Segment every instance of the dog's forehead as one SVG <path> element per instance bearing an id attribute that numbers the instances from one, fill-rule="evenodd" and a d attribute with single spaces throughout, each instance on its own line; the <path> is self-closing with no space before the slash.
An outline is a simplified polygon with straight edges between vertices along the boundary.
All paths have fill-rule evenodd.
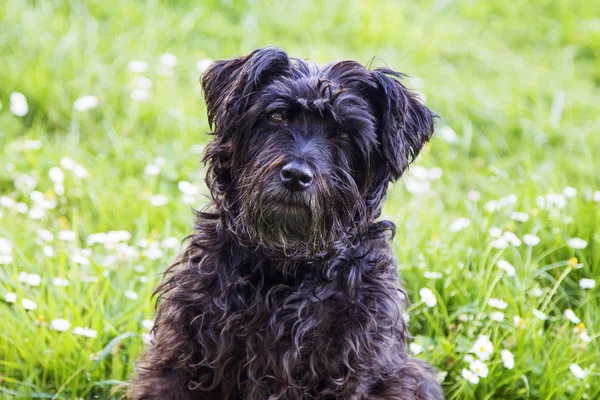
<path id="1" fill-rule="evenodd" d="M 304 110 L 321 113 L 326 110 L 332 111 L 340 117 L 348 113 L 348 105 L 360 104 L 366 112 L 369 108 L 366 99 L 359 90 L 355 90 L 354 86 L 345 84 L 334 76 L 328 75 L 320 71 L 312 72 L 308 74 L 294 74 L 277 77 L 264 90 L 263 101 L 280 106 L 282 101 L 290 107 L 301 106 Z"/>
<path id="2" fill-rule="evenodd" d="M 316 75 L 308 76 L 283 76 L 276 80 L 272 86 L 280 94 L 293 99 L 304 99 L 313 101 L 319 99 L 330 99 L 334 94 L 343 88 L 339 83 Z"/>

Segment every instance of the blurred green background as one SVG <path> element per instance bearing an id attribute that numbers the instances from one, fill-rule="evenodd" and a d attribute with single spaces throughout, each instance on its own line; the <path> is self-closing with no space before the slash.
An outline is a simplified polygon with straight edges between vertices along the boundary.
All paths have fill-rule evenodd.
<path id="1" fill-rule="evenodd" d="M 136 357 L 142 351 L 154 309 L 150 293 L 191 229 L 192 211 L 206 203 L 202 166 L 198 162 L 209 135 L 198 77 L 211 60 L 233 57 L 266 45 L 280 46 L 291 55 L 324 63 L 348 58 L 408 73 L 406 84 L 424 95 L 427 105 L 441 115 L 436 136 L 404 178 L 391 189 L 385 215 L 399 225 L 394 243 L 401 275 L 410 296 L 411 352 L 437 366 L 448 399 L 600 399 L 600 303 L 597 281 L 600 276 L 599 234 L 600 170 L 600 1 L 322 1 L 46 1 L 4 0 L 0 2 L 0 378 L 0 398 L 121 398 Z M 475 343 L 489 346 L 482 354 Z"/>

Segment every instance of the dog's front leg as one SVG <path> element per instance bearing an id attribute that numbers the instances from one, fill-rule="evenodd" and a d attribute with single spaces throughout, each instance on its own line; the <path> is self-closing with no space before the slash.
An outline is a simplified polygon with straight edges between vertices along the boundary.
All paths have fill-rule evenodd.
<path id="1" fill-rule="evenodd" d="M 180 370 L 168 369 L 147 369 L 140 367 L 137 371 L 137 375 L 128 397 L 132 400 L 162 400 L 166 399 L 179 400 L 212 400 L 217 397 L 206 396 L 202 397 L 198 393 L 187 388 L 187 378 L 186 373 Z"/>
<path id="2" fill-rule="evenodd" d="M 405 363 L 395 374 L 377 384 L 373 390 L 373 394 L 368 397 L 369 400 L 444 400 L 444 395 L 441 387 L 435 378 L 435 372 L 431 366 L 422 361 L 414 359 L 409 359 Z"/>
<path id="3" fill-rule="evenodd" d="M 181 305 L 168 300 L 160 305 L 153 333 L 153 338 L 136 365 L 134 377 L 128 397 L 133 400 L 223 400 L 221 388 L 217 387 L 211 390 L 201 390 L 200 386 L 206 388 L 210 387 L 214 377 L 212 370 L 195 365 L 194 360 L 200 358 L 197 345 L 186 328 L 190 326 L 189 318 L 186 314 L 177 312 Z"/>
<path id="4" fill-rule="evenodd" d="M 209 392 L 198 389 L 193 390 L 193 381 L 190 373 L 182 369 L 166 367 L 160 364 L 165 362 L 164 355 L 157 347 L 153 346 L 148 348 L 136 366 L 135 376 L 129 393 L 127 398 L 133 400 L 221 400 L 222 398 L 219 387 L 213 391 Z"/>

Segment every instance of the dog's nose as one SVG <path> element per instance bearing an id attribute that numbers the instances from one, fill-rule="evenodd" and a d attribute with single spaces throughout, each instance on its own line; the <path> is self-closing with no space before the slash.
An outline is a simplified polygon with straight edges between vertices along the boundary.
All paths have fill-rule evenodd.
<path id="1" fill-rule="evenodd" d="M 292 191 L 301 191 L 307 189 L 311 184 L 313 180 L 313 173 L 307 165 L 296 162 L 292 162 L 285 165 L 280 172 L 280 177 L 283 185 L 288 189 Z"/>

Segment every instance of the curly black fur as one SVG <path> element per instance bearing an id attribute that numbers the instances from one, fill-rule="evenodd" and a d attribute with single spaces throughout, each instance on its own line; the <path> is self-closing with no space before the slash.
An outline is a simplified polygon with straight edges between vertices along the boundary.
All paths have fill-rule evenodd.
<path id="1" fill-rule="evenodd" d="M 391 400 L 444 399 L 431 367 L 408 356 L 405 345 L 406 325 L 403 317 L 404 297 L 389 244 L 395 226 L 389 221 L 377 221 L 390 181 L 399 178 L 432 134 L 434 115 L 400 83 L 401 74 L 385 69 L 368 70 L 354 61 L 339 62 L 321 68 L 287 56 L 281 49 L 263 48 L 243 57 L 217 62 L 204 74 L 202 82 L 214 136 L 203 159 L 208 165 L 207 183 L 213 198 L 208 210 L 198 213 L 194 232 L 185 251 L 167 272 L 157 291 L 160 301 L 154 329 L 154 340 L 138 363 L 130 396 L 135 399 L 226 399 L 230 400 L 321 399 Z M 293 191 L 281 186 L 280 172 L 290 160 L 299 160 L 315 174 L 309 190 Z"/>

